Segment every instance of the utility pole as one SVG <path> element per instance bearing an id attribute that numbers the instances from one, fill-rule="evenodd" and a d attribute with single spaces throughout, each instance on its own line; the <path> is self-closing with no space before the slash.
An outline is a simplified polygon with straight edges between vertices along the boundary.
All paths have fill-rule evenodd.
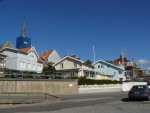
<path id="1" fill-rule="evenodd" d="M 95 49 L 93 44 L 93 50 L 94 62 L 95 64 Z M 94 75 L 95 77 L 93 78 L 96 78 L 96 74 L 95 67 L 94 68 Z"/>
<path id="2" fill-rule="evenodd" d="M 94 60 L 94 64 L 95 62 L 95 53 L 94 44 L 93 46 L 93 50 Z"/>

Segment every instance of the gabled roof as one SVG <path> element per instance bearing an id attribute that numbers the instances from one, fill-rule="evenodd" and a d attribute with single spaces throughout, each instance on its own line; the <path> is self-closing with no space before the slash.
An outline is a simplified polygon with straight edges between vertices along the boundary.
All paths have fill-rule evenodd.
<path id="1" fill-rule="evenodd" d="M 1 53 L 0 54 L 0 58 L 6 58 L 8 56 Z"/>
<path id="2" fill-rule="evenodd" d="M 103 62 L 101 63 L 107 64 L 111 66 L 119 69 L 124 70 L 122 67 L 119 67 L 108 62 L 101 60 L 97 60 L 99 61 L 96 61 L 93 65 L 97 64 L 99 62 Z"/>
<path id="3" fill-rule="evenodd" d="M 9 41 L 8 41 L 4 44 L 0 44 L 0 50 L 7 47 L 12 48 L 14 48 L 11 42 Z"/>
<path id="4" fill-rule="evenodd" d="M 37 56 L 37 61 L 41 63 L 44 63 L 40 57 L 38 57 L 38 55 L 34 47 L 29 47 L 31 48 L 22 48 L 18 50 L 27 54 L 33 49 L 34 49 L 34 51 Z"/>
<path id="5" fill-rule="evenodd" d="M 19 51 L 27 54 L 32 51 L 34 50 L 35 53 L 38 58 L 39 56 L 37 52 L 34 47 L 30 47 L 28 48 L 23 48 L 19 49 Z"/>
<path id="6" fill-rule="evenodd" d="M 37 60 L 38 62 L 43 63 L 44 63 L 43 60 L 42 61 L 40 57 L 38 57 Z"/>
<path id="7" fill-rule="evenodd" d="M 85 63 L 84 62 L 78 59 L 74 58 L 70 56 L 67 56 L 63 58 L 52 66 L 55 66 L 66 59 L 71 59 L 77 61 L 81 63 Z"/>
<path id="8" fill-rule="evenodd" d="M 39 56 L 38 55 L 34 47 L 29 48 L 25 48 L 19 49 L 11 48 L 5 47 L 7 48 L 3 48 L 1 51 L 9 50 L 10 52 L 10 50 L 14 52 L 19 53 L 27 54 L 33 49 L 37 57 L 37 61 L 43 63 L 43 62 Z"/>
<path id="9" fill-rule="evenodd" d="M 12 52 L 18 53 L 19 51 L 19 50 L 15 48 L 5 47 L 1 50 L 0 49 L 1 52 L 6 51 L 14 51 Z M 23 51 L 23 53 L 24 53 L 24 52 Z"/>
<path id="10" fill-rule="evenodd" d="M 51 55 L 54 50 L 50 50 L 50 51 L 45 52 L 39 57 L 45 61 L 47 61 L 49 56 L 50 56 L 50 53 Z"/>

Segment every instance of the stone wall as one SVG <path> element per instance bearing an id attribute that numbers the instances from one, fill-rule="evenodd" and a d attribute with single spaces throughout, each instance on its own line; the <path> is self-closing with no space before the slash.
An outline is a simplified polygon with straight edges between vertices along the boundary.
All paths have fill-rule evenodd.
<path id="1" fill-rule="evenodd" d="M 77 94 L 78 92 L 78 81 L 76 80 L 38 80 L 30 79 L 32 80 L 26 79 L 28 80 L 22 79 L 0 79 L 0 92 L 35 92 L 46 93 L 56 95 L 62 95 Z"/>

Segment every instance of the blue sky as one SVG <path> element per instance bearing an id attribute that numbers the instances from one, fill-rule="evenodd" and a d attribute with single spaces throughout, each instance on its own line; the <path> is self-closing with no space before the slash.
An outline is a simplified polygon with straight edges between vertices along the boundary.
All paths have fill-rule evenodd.
<path id="1" fill-rule="evenodd" d="M 127 59 L 131 60 L 132 58 L 141 66 L 145 68 L 150 68 L 150 4 L 150 0 L 0 0 L 0 43 L 4 43 L 8 40 L 12 42 L 15 47 L 16 43 L 16 37 L 20 36 L 21 30 L 22 25 L 24 16 L 25 16 L 27 35 L 32 38 L 32 44 L 40 55 L 42 52 L 55 49 L 62 56 L 70 54 L 75 54 L 85 61 L 89 59 L 93 62 L 93 44 L 95 48 L 96 60 L 102 59 L 103 60 L 116 60 L 120 55 L 121 48 L 125 51 Z"/>

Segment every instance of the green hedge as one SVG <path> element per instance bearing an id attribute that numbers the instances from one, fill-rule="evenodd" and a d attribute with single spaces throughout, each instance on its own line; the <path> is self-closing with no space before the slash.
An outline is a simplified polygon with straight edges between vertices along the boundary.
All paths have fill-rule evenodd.
<path id="1" fill-rule="evenodd" d="M 84 77 L 82 77 L 78 79 L 78 85 L 91 85 L 98 84 L 96 85 L 110 84 L 122 84 L 122 81 L 112 80 L 97 80 L 87 79 Z"/>

